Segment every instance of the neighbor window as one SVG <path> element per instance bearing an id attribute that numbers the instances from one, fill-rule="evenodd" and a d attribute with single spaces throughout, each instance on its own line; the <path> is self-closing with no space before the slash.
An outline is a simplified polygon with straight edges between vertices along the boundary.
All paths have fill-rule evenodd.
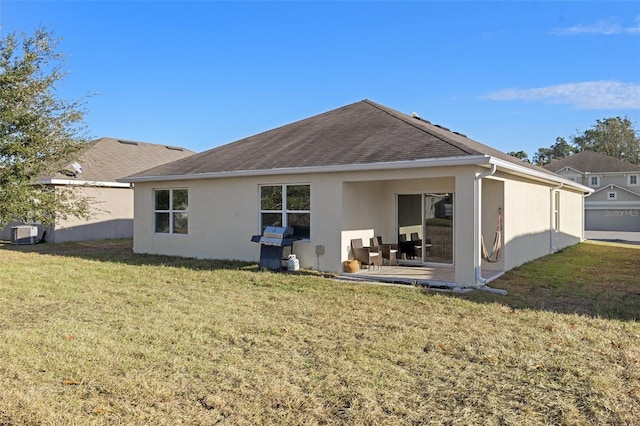
<path id="1" fill-rule="evenodd" d="M 637 186 L 639 185 L 638 181 L 639 183 L 638 175 L 629 175 L 628 178 L 628 185 L 631 186 Z"/>
<path id="2" fill-rule="evenodd" d="M 589 180 L 589 182 L 590 186 L 595 187 L 599 186 L 600 182 L 599 176 L 591 176 Z"/>
<path id="3" fill-rule="evenodd" d="M 610 200 L 616 200 L 617 198 L 617 193 L 615 192 L 608 192 L 607 198 Z"/>
<path id="4" fill-rule="evenodd" d="M 293 227 L 294 231 L 294 237 L 302 239 L 310 239 L 310 185 L 306 184 L 297 184 L 293 185 L 268 185 L 260 186 L 260 223 L 262 233 L 267 226 L 289 227 Z"/>
<path id="5" fill-rule="evenodd" d="M 179 234 L 188 234 L 188 189 L 156 189 L 154 192 L 154 228 L 156 233 Z"/>

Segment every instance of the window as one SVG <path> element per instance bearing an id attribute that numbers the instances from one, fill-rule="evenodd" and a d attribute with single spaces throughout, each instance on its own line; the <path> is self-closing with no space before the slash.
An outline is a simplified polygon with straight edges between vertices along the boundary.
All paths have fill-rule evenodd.
<path id="1" fill-rule="evenodd" d="M 179 234 L 188 234 L 188 189 L 159 189 L 154 191 L 154 228 L 156 233 Z"/>
<path id="2" fill-rule="evenodd" d="M 554 195 L 554 229 L 556 232 L 560 230 L 560 192 L 556 191 Z"/>
<path id="3" fill-rule="evenodd" d="M 593 187 L 598 187 L 600 183 L 599 183 L 600 181 L 599 176 L 591 176 L 589 180 L 589 185 Z"/>
<path id="4" fill-rule="evenodd" d="M 617 193 L 615 192 L 608 192 L 607 197 L 608 200 L 616 200 L 617 198 Z"/>
<path id="5" fill-rule="evenodd" d="M 637 175 L 629 175 L 628 178 L 628 185 L 631 186 L 638 186 L 639 184 L 639 176 Z"/>
<path id="6" fill-rule="evenodd" d="M 289 227 L 293 227 L 294 231 L 294 237 L 302 239 L 310 239 L 310 185 L 266 185 L 260 187 L 260 217 L 261 233 L 268 226 Z"/>

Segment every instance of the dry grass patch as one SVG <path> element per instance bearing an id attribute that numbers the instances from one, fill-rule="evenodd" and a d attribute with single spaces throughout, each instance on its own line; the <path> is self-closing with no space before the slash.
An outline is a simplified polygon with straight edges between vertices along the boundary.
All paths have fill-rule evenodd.
<path id="1" fill-rule="evenodd" d="M 409 287 L 384 287 L 337 282 L 317 275 L 258 272 L 255 265 L 132 255 L 128 241 L 93 244 L 71 244 L 28 247 L 0 246 L 0 425 L 81 424 L 490 424 L 633 424 L 640 415 L 640 327 L 638 322 L 509 306 L 505 301 L 475 301 L 425 293 Z"/>

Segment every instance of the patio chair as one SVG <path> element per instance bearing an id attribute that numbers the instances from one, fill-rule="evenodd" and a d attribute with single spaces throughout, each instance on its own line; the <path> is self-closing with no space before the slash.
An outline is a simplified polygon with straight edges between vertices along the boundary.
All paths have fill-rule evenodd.
<path id="1" fill-rule="evenodd" d="M 415 253 L 413 243 L 407 240 L 406 234 L 398 234 L 398 242 L 399 254 L 401 258 L 406 259 L 411 259 L 415 257 Z"/>
<path id="2" fill-rule="evenodd" d="M 411 242 L 413 246 L 414 256 L 414 258 L 421 260 L 423 256 L 422 255 L 422 240 L 417 232 L 413 232 L 412 234 L 411 232 Z"/>
<path id="3" fill-rule="evenodd" d="M 382 263 L 381 254 L 377 248 L 371 247 L 364 247 L 363 244 L 362 239 L 351 239 L 351 245 L 353 253 L 355 259 L 359 261 L 361 265 L 367 265 L 370 270 L 373 265 L 380 268 Z"/>
<path id="4" fill-rule="evenodd" d="M 386 244 L 382 243 L 382 236 L 377 236 L 370 239 L 370 243 L 371 247 L 378 247 L 382 255 L 383 263 L 386 258 L 390 266 L 395 259 L 397 266 L 398 262 L 397 256 L 398 256 L 399 249 L 397 244 Z"/>

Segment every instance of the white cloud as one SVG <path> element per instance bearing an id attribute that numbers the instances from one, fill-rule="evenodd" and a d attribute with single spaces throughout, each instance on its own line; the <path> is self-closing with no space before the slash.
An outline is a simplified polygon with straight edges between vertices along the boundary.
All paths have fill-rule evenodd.
<path id="1" fill-rule="evenodd" d="M 627 27 L 615 22 L 604 20 L 599 21 L 593 24 L 581 24 L 565 28 L 557 28 L 551 31 L 552 34 L 559 35 L 565 35 L 569 36 L 571 35 L 594 34 L 609 35 L 628 34 L 640 34 L 640 16 L 636 18 L 636 22 L 634 26 L 627 26 Z"/>
<path id="2" fill-rule="evenodd" d="M 529 89 L 504 89 L 490 93 L 481 98 L 500 101 L 510 100 L 538 101 L 557 104 L 568 104 L 580 109 L 640 109 L 640 84 L 626 83 L 615 81 L 593 81 L 591 82 L 572 83 Z"/>

